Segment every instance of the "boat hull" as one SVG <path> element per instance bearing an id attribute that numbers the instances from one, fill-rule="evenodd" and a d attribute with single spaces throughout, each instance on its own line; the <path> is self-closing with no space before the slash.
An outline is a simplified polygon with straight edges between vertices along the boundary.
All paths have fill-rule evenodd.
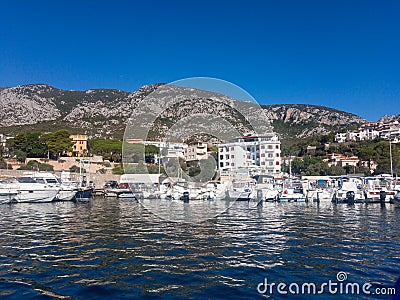
<path id="1" fill-rule="evenodd" d="M 75 195 L 74 199 L 89 199 L 91 197 L 92 193 L 92 189 L 79 189 Z"/>
<path id="2" fill-rule="evenodd" d="M 77 191 L 78 190 L 62 190 L 57 194 L 56 199 L 58 201 L 72 201 L 76 195 Z"/>
<path id="3" fill-rule="evenodd" d="M 12 191 L 0 190 L 0 204 L 5 203 L 9 203 L 13 201 L 16 197 L 18 194 L 18 192 L 16 191 Z"/>
<path id="4" fill-rule="evenodd" d="M 18 194 L 14 199 L 13 202 L 22 203 L 39 203 L 52 202 L 56 197 L 59 191 L 59 189 L 44 189 L 42 190 L 20 190 Z"/>

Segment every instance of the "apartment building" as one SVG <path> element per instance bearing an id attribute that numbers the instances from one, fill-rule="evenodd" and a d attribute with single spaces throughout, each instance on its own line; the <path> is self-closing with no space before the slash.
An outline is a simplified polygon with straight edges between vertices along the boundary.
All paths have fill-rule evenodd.
<path id="1" fill-rule="evenodd" d="M 280 142 L 278 136 L 271 133 L 271 134 L 260 136 L 249 135 L 240 137 L 225 143 L 218 145 L 218 156 L 219 160 L 218 165 L 220 170 L 223 171 L 236 170 L 241 168 L 258 169 L 272 175 L 281 173 L 281 151 Z"/>
<path id="2" fill-rule="evenodd" d="M 188 145 L 184 150 L 184 157 L 186 161 L 186 162 L 202 160 L 202 159 L 206 159 L 208 158 L 207 147 L 207 143 L 203 142 L 193 142 Z"/>

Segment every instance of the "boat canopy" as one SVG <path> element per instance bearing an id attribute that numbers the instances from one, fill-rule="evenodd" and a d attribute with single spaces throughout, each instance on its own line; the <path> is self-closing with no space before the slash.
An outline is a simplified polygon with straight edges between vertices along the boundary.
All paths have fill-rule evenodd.
<path id="1" fill-rule="evenodd" d="M 120 184 L 157 184 L 159 183 L 159 179 L 162 174 L 122 174 L 120 178 Z"/>

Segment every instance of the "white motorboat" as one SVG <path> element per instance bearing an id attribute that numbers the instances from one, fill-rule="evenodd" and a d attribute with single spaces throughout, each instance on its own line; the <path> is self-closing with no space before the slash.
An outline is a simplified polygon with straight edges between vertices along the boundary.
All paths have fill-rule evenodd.
<path id="1" fill-rule="evenodd" d="M 16 196 L 12 200 L 12 202 L 21 202 L 19 203 L 28 202 L 32 202 L 36 203 L 43 202 L 49 202 L 53 201 L 60 190 L 60 187 L 49 186 L 48 184 L 38 183 L 34 178 L 30 177 L 18 177 L 10 180 L 7 184 L 9 186 L 5 188 L 15 188 L 18 192 Z"/>
<path id="2" fill-rule="evenodd" d="M 304 202 L 306 201 L 306 197 L 304 193 L 303 194 L 303 189 L 290 187 L 291 188 L 286 188 L 279 194 L 278 199 L 279 202 Z"/>
<path id="3" fill-rule="evenodd" d="M 0 181 L 0 204 L 9 203 L 13 201 L 15 199 L 19 192 L 16 185 L 11 185 L 11 181 L 10 183 L 9 180 L 3 180 L 5 181 Z"/>
<path id="4" fill-rule="evenodd" d="M 253 179 L 240 179 L 238 180 L 234 180 L 232 181 L 232 185 L 227 189 L 226 194 L 227 198 L 232 200 L 243 201 L 248 201 L 254 197 L 256 181 Z"/>
<path id="5" fill-rule="evenodd" d="M 365 202 L 365 196 L 362 190 L 358 188 L 356 182 L 348 181 L 350 182 L 343 182 L 342 187 L 337 190 L 336 191 L 333 196 L 332 202 L 339 203 L 361 203 Z"/>
<path id="6" fill-rule="evenodd" d="M 371 203 L 385 202 L 388 203 L 392 202 L 393 199 L 397 192 L 392 187 L 390 182 L 387 182 L 380 179 L 376 179 L 370 180 L 367 179 L 367 184 L 365 190 L 364 189 L 365 193 L 366 202 Z"/>
<path id="7" fill-rule="evenodd" d="M 59 192 L 56 196 L 55 200 L 62 201 L 72 201 L 78 191 L 78 183 L 67 180 L 63 182 L 60 177 L 52 173 L 46 172 L 36 172 L 32 174 L 32 176 L 36 182 L 43 184 L 47 184 L 48 186 L 61 188 Z"/>
<path id="8" fill-rule="evenodd" d="M 308 190 L 307 195 L 307 200 L 310 202 L 330 202 L 332 201 L 333 193 L 334 193 L 333 190 L 324 188 L 316 188 L 318 189 Z"/>

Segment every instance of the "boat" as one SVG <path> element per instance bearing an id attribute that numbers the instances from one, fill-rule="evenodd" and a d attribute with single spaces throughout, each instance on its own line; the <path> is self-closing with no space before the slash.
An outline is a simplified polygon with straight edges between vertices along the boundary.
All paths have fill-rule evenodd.
<path id="1" fill-rule="evenodd" d="M 15 199 L 19 192 L 17 188 L 17 186 L 12 186 L 8 180 L 3 180 L 1 181 L 0 182 L 0 204 L 10 203 L 11 202 Z"/>
<path id="2" fill-rule="evenodd" d="M 277 201 L 282 202 L 306 202 L 307 198 L 304 192 L 304 187 L 302 182 L 297 179 L 295 179 L 289 178 L 283 182 L 282 189 L 278 196 L 278 197 Z"/>
<path id="3" fill-rule="evenodd" d="M 121 194 L 130 193 L 131 191 L 131 189 L 127 188 L 122 188 L 119 187 L 115 188 L 105 188 L 104 191 L 104 196 L 107 197 L 117 197 Z"/>
<path id="4" fill-rule="evenodd" d="M 279 194 L 278 199 L 279 202 L 306 202 L 306 196 L 303 192 L 303 190 L 302 188 L 294 187 L 287 187 Z"/>
<path id="5" fill-rule="evenodd" d="M 92 193 L 93 189 L 89 187 L 84 186 L 80 186 L 77 191 L 73 200 L 77 201 L 80 200 L 86 200 L 91 198 Z"/>
<path id="6" fill-rule="evenodd" d="M 227 189 L 226 193 L 226 197 L 231 200 L 240 201 L 248 201 L 253 198 L 255 198 L 254 193 L 255 193 L 255 189 L 256 181 L 253 179 L 236 179 L 232 181 L 231 186 Z"/>
<path id="7" fill-rule="evenodd" d="M 400 205 L 400 191 L 397 191 L 397 192 L 393 199 L 392 198 L 392 203 Z"/>
<path id="8" fill-rule="evenodd" d="M 45 183 L 41 183 L 36 181 L 33 177 L 29 177 L 17 177 L 12 179 L 8 179 L 8 182 L 4 184 L 2 188 L 14 190 L 17 190 L 17 194 L 9 201 L 12 202 L 16 202 L 21 203 L 30 202 L 34 203 L 49 202 L 53 201 L 60 190 L 60 187 L 51 186 Z"/>
<path id="9" fill-rule="evenodd" d="M 373 178 L 371 181 L 371 178 L 367 178 L 366 181 L 366 188 L 364 189 L 365 199 L 366 197 L 366 202 L 371 203 L 381 203 L 383 202 L 390 203 L 396 194 L 396 190 L 392 189 L 391 184 L 391 182 L 381 178 Z"/>
<path id="10" fill-rule="evenodd" d="M 253 177 L 257 182 L 256 186 L 255 187 L 257 200 L 270 201 L 278 201 L 279 191 L 275 185 L 275 181 L 273 176 L 267 175 L 257 175 Z"/>
<path id="11" fill-rule="evenodd" d="M 363 192 L 359 187 L 358 189 L 356 182 L 350 181 L 347 181 L 343 182 L 341 187 L 335 191 L 334 196 L 333 194 L 332 202 L 337 203 L 364 203 L 365 201 L 365 196 Z"/>
<path id="12" fill-rule="evenodd" d="M 60 189 L 59 193 L 56 196 L 55 200 L 60 201 L 72 201 L 78 191 L 78 184 L 69 180 L 62 181 L 60 177 L 52 173 L 46 172 L 36 172 L 31 175 L 36 181 L 40 183 L 44 183 L 50 186 L 59 187 Z"/>
<path id="13" fill-rule="evenodd" d="M 140 195 L 136 194 L 138 193 L 129 192 L 126 192 L 118 194 L 118 198 L 121 199 L 131 199 L 138 200 L 140 199 Z"/>
<path id="14" fill-rule="evenodd" d="M 332 199 L 334 191 L 330 189 L 324 188 L 315 188 L 317 189 L 308 190 L 307 193 L 307 201 L 312 202 L 328 202 L 332 201 Z"/>

